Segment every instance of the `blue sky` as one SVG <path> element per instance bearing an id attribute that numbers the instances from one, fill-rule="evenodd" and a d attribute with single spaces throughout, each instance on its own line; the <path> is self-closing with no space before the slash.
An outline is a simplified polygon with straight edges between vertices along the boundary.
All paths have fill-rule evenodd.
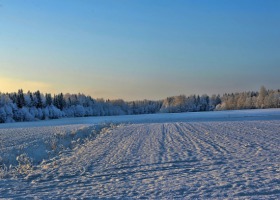
<path id="1" fill-rule="evenodd" d="M 194 1 L 182 0 L 93 0 L 0 0 L 0 87 L 1 92 L 14 91 L 21 87 L 26 91 L 39 89 L 44 92 L 59 93 L 57 92 L 83 93 L 91 95 L 95 98 L 99 97 L 110 98 L 122 98 L 127 100 L 144 99 L 161 99 L 169 96 L 183 94 L 207 94 L 253 90 L 257 90 L 262 85 L 272 89 L 279 88 L 280 60 L 280 0 L 236 0 L 232 1 L 222 0 L 198 0 Z"/>

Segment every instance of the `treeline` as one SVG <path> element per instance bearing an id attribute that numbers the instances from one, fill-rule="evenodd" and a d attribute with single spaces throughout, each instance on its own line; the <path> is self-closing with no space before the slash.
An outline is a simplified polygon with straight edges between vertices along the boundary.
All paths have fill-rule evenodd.
<path id="1" fill-rule="evenodd" d="M 146 100 L 140 101 L 126 102 L 121 99 L 115 100 L 93 99 L 92 97 L 81 94 L 63 94 L 61 93 L 56 95 L 46 94 L 42 94 L 40 91 L 24 93 L 21 88 L 17 93 L 0 93 L 0 123 L 11 122 L 33 121 L 37 120 L 54 119 L 66 117 L 75 117 L 98 116 L 124 115 L 139 114 L 144 114 L 155 113 L 159 111 L 163 101 L 152 101 Z"/>
<path id="2" fill-rule="evenodd" d="M 144 100 L 142 101 L 134 101 L 126 102 L 121 99 L 115 100 L 93 99 L 92 97 L 81 94 L 64 94 L 62 93 L 54 95 L 48 94 L 42 94 L 40 91 L 24 93 L 21 88 L 17 93 L 0 93 L 0 123 L 11 122 L 31 121 L 38 120 L 54 119 L 66 117 L 106 116 L 117 115 L 148 114 L 163 112 L 162 113 L 190 112 L 207 111 L 222 110 L 245 109 L 268 108 L 280 108 L 280 90 L 267 90 L 262 86 L 258 92 L 248 92 L 219 95 L 213 95 L 210 97 L 207 95 L 192 95 L 187 97 L 184 95 L 169 97 L 163 100 L 157 101 Z"/>
<path id="3" fill-rule="evenodd" d="M 207 95 L 198 96 L 194 95 L 186 97 L 185 95 L 170 97 L 166 98 L 163 102 L 162 106 L 160 110 L 162 112 L 172 112 L 170 113 L 179 112 L 192 112 L 203 111 L 226 110 L 254 109 L 273 108 L 280 108 L 280 90 L 267 90 L 263 85 L 258 92 L 248 92 L 224 94 L 222 96 L 218 95 L 213 95 L 210 97 Z"/>

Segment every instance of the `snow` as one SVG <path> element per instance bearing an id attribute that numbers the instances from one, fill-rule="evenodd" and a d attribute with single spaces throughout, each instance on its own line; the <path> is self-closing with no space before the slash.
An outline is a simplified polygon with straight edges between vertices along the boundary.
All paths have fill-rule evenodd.
<path id="1" fill-rule="evenodd" d="M 280 109 L 269 109 L 267 110 L 249 110 L 194 113 L 164 114 L 128 116 L 79 118 L 8 124 L 0 125 L 0 151 L 2 171 L 0 169 L 0 198 L 82 198 L 141 198 L 164 199 L 182 198 L 217 199 L 235 198 L 242 199 L 280 199 Z"/>
<path id="2" fill-rule="evenodd" d="M 240 120 L 241 117 L 243 121 L 244 120 L 252 120 L 261 119 L 263 116 L 266 119 L 280 119 L 280 109 L 260 109 L 256 110 L 244 110 L 222 111 L 195 112 L 177 113 L 148 114 L 136 115 L 107 116 L 99 117 L 90 117 L 70 118 L 66 118 L 51 120 L 44 120 L 32 122 L 22 122 L 12 123 L 0 124 L 0 129 L 10 128 L 39 127 L 51 126 L 72 125 L 88 125 L 104 123 L 149 123 L 156 122 L 154 123 L 167 122 L 179 122 L 188 121 L 192 122 L 197 121 L 215 121 L 219 120 L 226 121 Z"/>

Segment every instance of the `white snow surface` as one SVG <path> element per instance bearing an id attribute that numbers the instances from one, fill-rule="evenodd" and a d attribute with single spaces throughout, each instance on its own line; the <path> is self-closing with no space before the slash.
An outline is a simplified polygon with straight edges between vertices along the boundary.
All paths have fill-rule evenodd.
<path id="1" fill-rule="evenodd" d="M 100 117 L 79 118 L 7 124 L 0 124 L 0 198 L 13 198 L 66 199 L 70 198 L 109 199 L 135 199 L 139 198 L 166 199 L 280 199 L 280 109 L 269 109 L 267 110 L 251 110 L 193 113 L 141 115 L 135 116 Z"/>

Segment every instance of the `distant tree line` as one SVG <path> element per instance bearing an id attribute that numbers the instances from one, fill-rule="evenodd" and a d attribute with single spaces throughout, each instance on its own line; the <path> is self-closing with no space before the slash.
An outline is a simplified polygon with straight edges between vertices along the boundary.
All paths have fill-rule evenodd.
<path id="1" fill-rule="evenodd" d="M 138 101 L 133 101 L 127 102 L 121 99 L 115 100 L 93 99 L 92 97 L 81 94 L 64 94 L 62 93 L 54 95 L 48 94 L 42 94 L 40 91 L 24 93 L 21 88 L 17 93 L 0 93 L 0 123 L 30 121 L 39 120 L 54 119 L 66 117 L 108 116 L 115 115 L 149 114 L 156 113 L 167 113 L 190 112 L 224 110 L 246 109 L 269 108 L 280 108 L 280 90 L 267 90 L 263 85 L 258 92 L 247 92 L 218 95 L 213 95 L 210 97 L 207 95 L 192 95 L 187 97 L 184 95 L 169 97 L 163 100 L 155 101 L 146 100 Z"/>
<path id="2" fill-rule="evenodd" d="M 199 96 L 193 95 L 187 97 L 184 95 L 169 97 L 164 100 L 162 106 L 160 110 L 162 112 L 169 112 L 173 113 L 178 112 L 192 112 L 203 111 L 226 110 L 254 109 L 275 108 L 280 108 L 280 90 L 267 90 L 263 85 L 258 92 L 252 92 L 230 93 L 226 93 L 221 96 L 219 95 L 213 95 L 210 97 L 206 95 Z"/>

